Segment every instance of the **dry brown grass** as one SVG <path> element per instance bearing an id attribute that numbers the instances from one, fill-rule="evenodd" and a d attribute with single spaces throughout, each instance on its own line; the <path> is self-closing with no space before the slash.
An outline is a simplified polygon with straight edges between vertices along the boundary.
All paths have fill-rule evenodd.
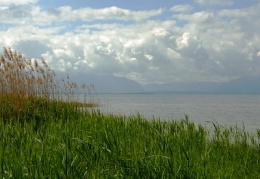
<path id="1" fill-rule="evenodd" d="M 44 59 L 39 60 L 33 59 L 33 60 L 24 58 L 21 54 L 16 51 L 9 48 L 4 48 L 3 56 L 2 54 L 0 57 L 0 118 L 20 117 L 21 114 L 27 109 L 28 105 L 32 105 L 37 108 L 35 101 L 39 102 L 39 99 L 44 100 L 44 103 L 49 105 L 50 102 L 54 102 L 59 106 L 69 105 L 74 107 L 92 107 L 96 104 L 83 102 L 73 101 L 78 98 L 75 96 L 78 95 L 79 89 L 83 90 L 88 93 L 90 92 L 90 88 L 85 84 L 79 85 L 75 82 L 71 82 L 69 78 L 58 80 L 54 71 L 51 67 L 50 68 Z"/>

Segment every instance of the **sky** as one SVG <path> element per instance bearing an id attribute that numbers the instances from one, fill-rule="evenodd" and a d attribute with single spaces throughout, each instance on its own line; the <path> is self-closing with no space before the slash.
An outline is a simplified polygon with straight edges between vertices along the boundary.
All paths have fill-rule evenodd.
<path id="1" fill-rule="evenodd" d="M 256 76 L 260 74 L 260 0 L 153 0 L 97 0 L 93 1 L 73 0 L 0 0 L 0 48 L 9 47 L 21 53 L 27 58 L 44 58 L 49 65 L 57 72 L 62 72 L 70 74 L 81 74 L 82 78 L 86 75 L 91 74 L 110 75 L 127 78 L 143 84 L 158 83 L 158 84 L 175 82 L 200 81 L 222 82 L 245 76 Z"/>

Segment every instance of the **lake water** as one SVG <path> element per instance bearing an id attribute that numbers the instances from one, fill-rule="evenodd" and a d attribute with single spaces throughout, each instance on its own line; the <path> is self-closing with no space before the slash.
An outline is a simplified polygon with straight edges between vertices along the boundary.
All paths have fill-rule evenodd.
<path id="1" fill-rule="evenodd" d="M 98 107 L 102 112 L 107 113 L 126 115 L 135 115 L 138 113 L 149 119 L 156 118 L 160 118 L 160 120 L 178 120 L 183 119 L 187 114 L 190 119 L 197 124 L 210 125 L 207 121 L 215 122 L 223 126 L 234 126 L 245 127 L 246 130 L 253 131 L 259 128 L 260 130 L 260 95 L 236 95 L 204 94 L 96 94 L 95 99 L 100 106 Z"/>

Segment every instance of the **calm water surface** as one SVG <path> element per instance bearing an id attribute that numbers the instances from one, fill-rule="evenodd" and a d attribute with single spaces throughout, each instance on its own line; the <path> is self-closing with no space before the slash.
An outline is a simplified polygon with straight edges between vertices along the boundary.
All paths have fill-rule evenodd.
<path id="1" fill-rule="evenodd" d="M 205 121 L 216 122 L 221 125 L 226 126 L 233 126 L 237 125 L 240 127 L 244 126 L 247 130 L 254 131 L 258 128 L 260 128 L 260 95 L 230 95 L 186 94 L 99 94 L 95 96 L 99 104 L 99 109 L 105 113 L 109 113 L 127 115 L 135 115 L 139 113 L 143 116 L 149 118 L 159 118 L 163 120 L 183 119 L 185 115 L 189 116 L 191 120 L 197 124 L 207 125 L 211 124 Z"/>

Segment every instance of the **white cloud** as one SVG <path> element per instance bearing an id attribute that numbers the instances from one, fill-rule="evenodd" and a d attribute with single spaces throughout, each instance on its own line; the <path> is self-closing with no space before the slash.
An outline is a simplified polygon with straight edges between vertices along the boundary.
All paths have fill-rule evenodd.
<path id="1" fill-rule="evenodd" d="M 170 10 L 174 12 L 179 12 L 184 13 L 189 12 L 194 9 L 193 8 L 193 7 L 189 5 L 175 5 L 177 6 L 173 6 Z"/>
<path id="2" fill-rule="evenodd" d="M 258 6 L 240 9 L 241 14 L 236 10 L 232 9 L 210 10 L 193 11 L 187 5 L 171 8 L 173 17 L 166 20 L 150 20 L 152 16 L 162 15 L 163 10 L 139 11 L 132 11 L 115 7 L 100 9 L 83 8 L 79 9 L 73 9 L 68 6 L 55 9 L 43 10 L 36 6 L 23 5 L 24 8 L 13 5 L 3 11 L 8 12 L 6 16 L 0 13 L 1 18 L 14 25 L 0 30 L 0 46 L 10 45 L 29 57 L 44 57 L 49 64 L 55 69 L 69 73 L 100 73 L 110 75 L 124 76 L 143 83 L 159 83 L 186 80 L 217 81 L 229 79 L 239 76 L 255 74 L 260 74 L 260 38 L 259 34 L 260 24 Z M 70 22 L 77 22 L 78 25 L 72 26 Z M 95 23 L 95 19 L 102 20 Z M 132 21 L 126 23 L 121 21 Z"/>
<path id="3" fill-rule="evenodd" d="M 39 0 L 1 0 L 0 3 L 0 5 L 6 5 L 15 4 L 19 5 L 24 4 L 35 3 Z"/>
<path id="4" fill-rule="evenodd" d="M 219 5 L 222 6 L 226 6 L 233 5 L 234 3 L 234 1 L 232 0 L 196 0 L 194 1 L 201 5 L 210 6 L 218 5 L 219 7 Z"/>
<path id="5" fill-rule="evenodd" d="M 149 60 L 153 60 L 153 56 L 148 54 L 144 54 L 145 58 Z"/>
<path id="6" fill-rule="evenodd" d="M 84 22 L 98 20 L 109 20 L 132 21 L 140 21 L 148 19 L 154 16 L 162 15 L 163 9 L 144 11 L 132 11 L 116 7 L 110 7 L 101 9 L 85 8 L 77 9 L 73 9 L 69 6 L 65 6 L 57 8 L 51 8 L 44 10 L 37 6 L 27 5 L 29 4 L 21 5 L 12 4 L 7 7 L 3 7 L 0 13 L 0 18 L 2 19 L 1 23 L 16 24 L 26 24 L 45 25 L 49 25 L 53 23 L 69 22 L 76 21 L 80 21 Z"/>
<path id="7" fill-rule="evenodd" d="M 200 23 L 208 24 L 208 25 L 214 22 L 214 21 L 216 17 L 214 13 L 213 12 L 199 11 L 201 12 L 196 12 L 192 14 L 174 14 L 173 17 L 178 19 L 181 20 L 188 21 L 190 23 L 194 23 L 199 24 L 197 23 L 202 24 Z"/>
<path id="8" fill-rule="evenodd" d="M 233 9 L 224 9 L 219 11 L 218 14 L 221 17 L 236 18 L 234 19 L 243 18 L 251 18 L 253 17 L 258 18 L 260 14 L 259 10 L 258 10 L 260 7 L 260 3 L 259 3 L 255 5 L 247 8 Z"/>
<path id="9" fill-rule="evenodd" d="M 162 9 L 146 11 L 131 11 L 126 9 L 122 9 L 114 6 L 112 7 L 101 9 L 92 9 L 86 8 L 75 11 L 75 12 L 79 14 L 80 18 L 84 21 L 86 21 L 94 19 L 102 19 L 100 20 L 108 19 L 127 20 L 135 20 L 140 21 L 138 20 L 143 20 L 147 19 L 151 17 L 160 15 L 163 11 Z"/>

